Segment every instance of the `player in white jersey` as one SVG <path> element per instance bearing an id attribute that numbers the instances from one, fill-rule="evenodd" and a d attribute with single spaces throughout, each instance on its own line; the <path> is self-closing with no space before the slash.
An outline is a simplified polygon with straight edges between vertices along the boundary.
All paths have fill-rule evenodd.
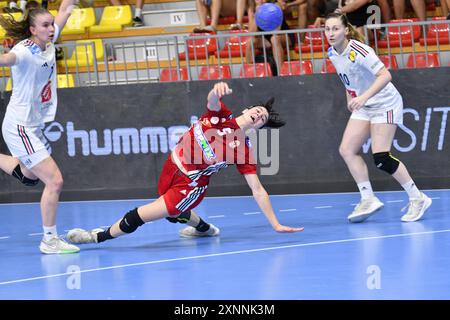
<path id="1" fill-rule="evenodd" d="M 35 186 L 40 180 L 45 184 L 40 203 L 44 234 L 39 247 L 41 252 L 46 254 L 59 253 L 74 253 L 79 251 L 78 247 L 69 244 L 58 237 L 56 226 L 56 213 L 63 182 L 61 173 L 56 163 L 50 155 L 50 147 L 41 130 L 45 123 L 54 120 L 57 105 L 55 49 L 54 43 L 65 25 L 75 4 L 75 0 L 63 0 L 55 18 L 46 9 L 38 8 L 25 12 L 23 20 L 15 21 L 10 17 L 0 16 L 0 24 L 6 31 L 6 36 L 12 38 L 18 42 L 11 51 L 0 56 L 0 66 L 10 66 L 13 84 L 12 94 L 6 112 L 2 127 L 2 134 L 12 156 L 0 154 L 0 168 L 20 181 L 27 186 Z"/>
<path id="2" fill-rule="evenodd" d="M 371 148 L 376 167 L 390 174 L 398 181 L 408 194 L 410 200 L 407 213 L 402 216 L 401 220 L 405 222 L 416 221 L 420 219 L 433 201 L 419 190 L 410 176 L 404 164 L 390 154 L 390 150 L 397 126 L 403 122 L 403 106 L 402 97 L 391 82 L 392 76 L 371 48 L 363 43 L 360 35 L 348 21 L 345 15 L 338 13 L 333 13 L 327 16 L 325 24 L 325 34 L 330 45 L 328 55 L 346 89 L 348 111 L 352 112 L 343 136 L 339 151 L 347 165 L 361 193 L 361 201 L 348 217 L 350 222 L 362 222 L 384 205 L 374 194 L 369 179 L 367 166 L 359 152 L 367 139 L 371 137 Z"/>

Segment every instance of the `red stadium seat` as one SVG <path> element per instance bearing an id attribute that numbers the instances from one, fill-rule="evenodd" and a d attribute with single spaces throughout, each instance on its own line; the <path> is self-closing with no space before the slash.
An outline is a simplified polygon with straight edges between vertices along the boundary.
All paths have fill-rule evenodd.
<path id="1" fill-rule="evenodd" d="M 439 42 L 439 45 L 448 44 L 450 43 L 450 31 L 448 23 L 438 23 L 434 24 L 430 24 L 426 37 L 420 39 L 420 43 L 422 46 L 425 45 L 425 38 L 427 45 L 437 45 Z M 446 20 L 446 17 L 433 17 L 432 20 L 437 22 L 442 20 Z"/>
<path id="2" fill-rule="evenodd" d="M 219 52 L 220 58 L 237 57 L 245 57 L 246 46 L 249 36 L 241 35 L 234 35 L 236 34 L 240 34 L 249 32 L 246 30 L 234 30 L 227 32 L 231 35 L 225 39 L 225 43 L 223 49 Z"/>
<path id="3" fill-rule="evenodd" d="M 329 47 L 329 45 L 323 31 L 316 31 L 312 32 L 306 32 L 304 41 L 300 48 L 297 44 L 295 47 L 295 51 L 299 54 L 300 49 L 302 53 L 315 52 L 326 51 Z M 317 28 L 314 26 L 309 24 L 308 28 L 312 29 L 313 28 Z"/>
<path id="4" fill-rule="evenodd" d="M 323 64 L 322 67 L 321 73 L 336 73 L 336 70 L 332 62 L 328 59 L 326 59 Z"/>
<path id="5" fill-rule="evenodd" d="M 217 42 L 215 38 L 209 38 L 208 36 L 216 34 L 214 33 L 191 33 L 189 37 L 203 37 L 199 39 L 191 39 L 187 40 L 187 48 L 188 56 L 190 60 L 202 59 L 206 59 L 208 57 L 212 55 L 216 52 L 217 48 Z M 179 53 L 179 58 L 182 60 L 186 60 L 186 52 Z"/>
<path id="6" fill-rule="evenodd" d="M 270 77 L 272 76 L 272 72 L 269 63 L 256 63 L 254 64 L 244 64 L 239 74 L 240 78 L 262 77 Z"/>
<path id="7" fill-rule="evenodd" d="M 307 60 L 305 61 L 289 61 L 291 62 L 285 61 L 283 64 L 280 72 L 280 76 L 300 75 L 305 74 L 311 74 L 313 73 L 313 69 L 311 61 Z"/>
<path id="8" fill-rule="evenodd" d="M 180 77 L 178 75 L 177 69 L 175 68 L 170 68 L 172 69 L 166 68 L 161 70 L 160 78 L 160 82 L 182 81 L 188 80 L 188 75 L 187 70 L 184 66 L 179 69 L 179 73 Z"/>
<path id="9" fill-rule="evenodd" d="M 231 74 L 231 70 L 230 66 L 226 65 L 220 65 L 222 66 L 215 65 L 213 66 L 204 66 L 200 69 L 199 80 L 213 80 L 226 79 L 230 79 L 232 78 Z"/>
<path id="10" fill-rule="evenodd" d="M 410 54 L 408 58 L 406 67 L 409 68 L 429 68 L 438 67 L 440 66 L 439 57 L 437 53 L 431 53 L 427 54 L 415 54 L 417 55 Z"/>
<path id="11" fill-rule="evenodd" d="M 384 64 L 387 69 L 397 70 L 398 69 L 398 65 L 396 57 L 393 55 L 389 56 L 379 56 L 380 59 Z"/>
<path id="12" fill-rule="evenodd" d="M 387 36 L 385 40 L 378 40 L 378 47 L 384 48 L 391 47 L 412 46 L 414 42 L 418 42 L 421 35 L 421 25 L 415 25 L 413 26 L 409 25 L 403 26 L 387 26 Z M 396 20 L 391 20 L 390 23 L 412 23 L 419 20 L 415 19 L 400 19 Z"/>

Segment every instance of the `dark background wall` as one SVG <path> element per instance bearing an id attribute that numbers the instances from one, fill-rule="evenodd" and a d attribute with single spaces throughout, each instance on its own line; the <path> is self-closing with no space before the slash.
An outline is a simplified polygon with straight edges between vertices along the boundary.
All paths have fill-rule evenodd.
<path id="1" fill-rule="evenodd" d="M 142 198 L 156 196 L 156 186 L 162 166 L 177 138 L 177 133 L 187 129 L 193 116 L 200 116 L 205 109 L 206 97 L 214 82 L 210 81 L 165 83 L 87 88 L 62 89 L 58 91 L 59 107 L 55 122 L 46 125 L 46 134 L 53 147 L 53 156 L 59 165 L 65 180 L 62 200 Z M 356 191 L 356 187 L 343 161 L 338 154 L 338 146 L 349 115 L 346 106 L 344 89 L 336 74 L 289 77 L 246 79 L 227 80 L 233 90 L 233 94 L 223 99 L 237 116 L 244 106 L 262 102 L 272 96 L 276 97 L 276 106 L 288 122 L 279 132 L 279 146 L 280 159 L 278 175 L 262 175 L 261 179 L 270 193 L 302 193 Z M 414 179 L 421 188 L 450 188 L 450 132 L 448 116 L 450 112 L 450 68 L 434 69 L 402 70 L 393 72 L 393 82 L 403 96 L 405 108 L 404 125 L 398 129 L 392 152 L 405 163 Z M 214 176 L 208 195 L 226 195 L 249 194 L 249 188 L 233 166 Z M 27 188 L 0 172 L 0 202 L 38 201 L 42 187 Z M 363 151 L 376 190 L 396 190 L 400 187 L 391 177 L 373 167 L 369 149 L 366 145 Z M 160 133 L 159 139 L 147 143 L 139 135 L 148 131 Z M 129 143 L 130 151 L 119 137 L 122 133 L 135 134 L 135 143 Z M 0 104 L 0 116 L 2 120 L 10 94 L 5 94 Z M 8 153 L 4 141 L 0 138 L 0 152 Z"/>

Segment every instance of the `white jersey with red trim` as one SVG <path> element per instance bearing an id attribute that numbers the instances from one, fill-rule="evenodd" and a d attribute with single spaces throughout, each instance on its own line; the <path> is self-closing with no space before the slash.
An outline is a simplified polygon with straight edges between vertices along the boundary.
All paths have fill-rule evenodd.
<path id="1" fill-rule="evenodd" d="M 25 39 L 14 46 L 11 51 L 15 54 L 16 58 L 15 64 L 11 67 L 11 71 L 13 84 L 12 94 L 6 112 L 5 119 L 24 126 L 38 126 L 54 120 L 56 114 L 57 102 L 57 96 L 56 91 L 57 87 L 56 78 L 55 47 L 53 42 L 47 43 L 46 48 L 44 51 L 35 43 L 29 39 Z M 58 38 L 60 29 L 55 23 L 54 42 Z"/>
<path id="2" fill-rule="evenodd" d="M 372 48 L 362 43 L 355 40 L 350 40 L 344 51 L 340 54 L 331 46 L 328 50 L 328 56 L 335 68 L 348 93 L 354 97 L 362 95 L 373 84 L 376 79 L 376 75 L 384 66 Z M 385 87 L 367 101 L 365 107 L 372 108 L 379 108 L 391 106 L 399 101 L 399 93 L 393 84 L 390 81 Z"/>

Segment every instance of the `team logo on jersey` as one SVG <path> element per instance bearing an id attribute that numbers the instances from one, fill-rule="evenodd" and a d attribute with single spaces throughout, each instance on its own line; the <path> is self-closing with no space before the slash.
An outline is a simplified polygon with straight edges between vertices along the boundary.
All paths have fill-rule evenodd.
<path id="1" fill-rule="evenodd" d="M 348 57 L 350 58 L 348 59 L 354 63 L 356 59 L 357 53 L 355 51 L 351 50 Z"/>
<path id="2" fill-rule="evenodd" d="M 44 103 L 50 101 L 52 97 L 51 84 L 51 80 L 49 80 L 42 90 L 41 93 L 41 102 Z"/>
<path id="3" fill-rule="evenodd" d="M 46 62 L 40 67 L 48 67 L 48 63 Z"/>
<path id="4" fill-rule="evenodd" d="M 33 54 L 37 54 L 41 52 L 42 51 L 38 45 L 31 40 L 28 39 L 24 41 L 23 45 L 28 48 L 31 52 Z"/>

